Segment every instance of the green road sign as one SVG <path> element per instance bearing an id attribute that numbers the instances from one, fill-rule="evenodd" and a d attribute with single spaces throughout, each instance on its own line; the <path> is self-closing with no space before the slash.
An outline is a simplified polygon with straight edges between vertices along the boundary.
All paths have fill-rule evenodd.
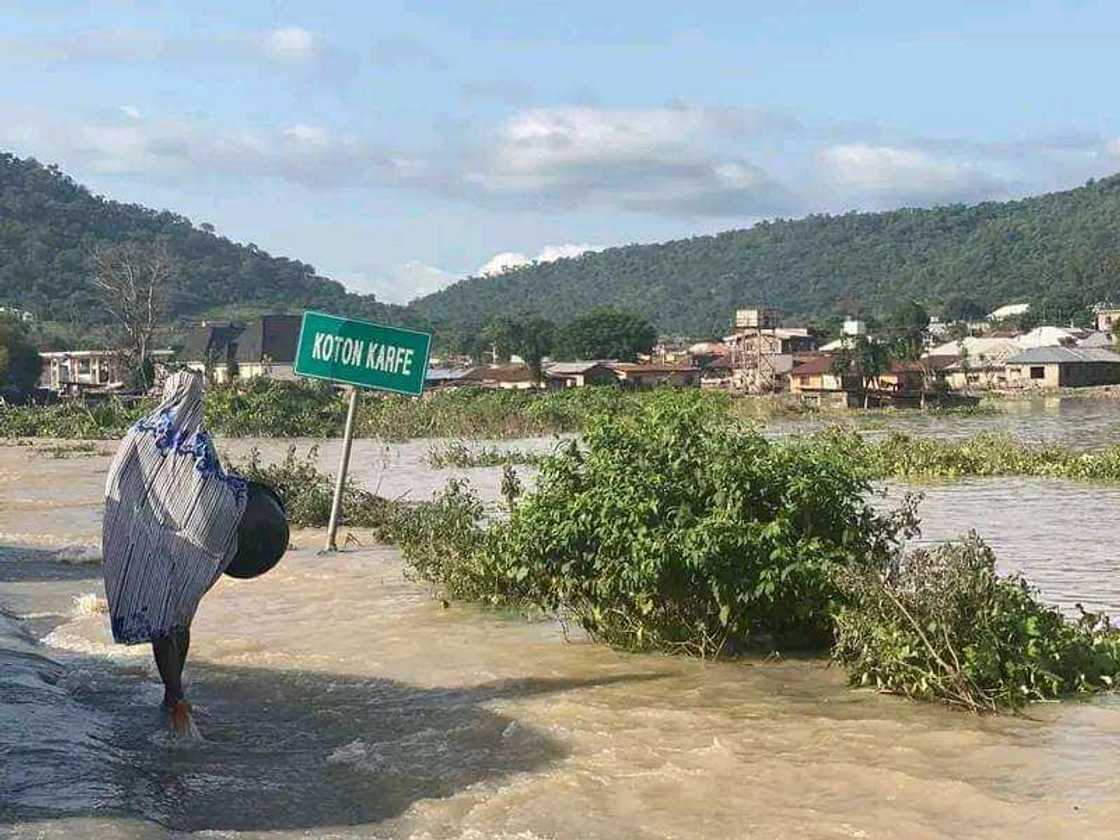
<path id="1" fill-rule="evenodd" d="M 419 396 L 422 392 L 427 372 L 431 339 L 429 334 L 309 311 L 304 313 L 294 369 L 297 375 L 328 380 L 362 387 Z"/>

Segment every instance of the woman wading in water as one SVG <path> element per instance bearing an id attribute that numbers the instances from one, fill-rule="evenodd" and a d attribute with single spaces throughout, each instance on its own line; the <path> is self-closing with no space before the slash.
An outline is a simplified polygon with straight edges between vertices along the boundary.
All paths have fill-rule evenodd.
<path id="1" fill-rule="evenodd" d="M 123 644 L 152 643 L 156 664 L 165 689 L 163 704 L 169 711 L 173 730 L 184 735 L 191 731 L 190 707 L 183 697 L 182 673 L 190 642 L 190 625 L 200 600 L 224 572 L 238 549 L 238 526 L 246 507 L 247 483 L 241 478 L 223 471 L 202 424 L 202 380 L 196 373 L 178 372 L 167 378 L 160 407 L 130 428 L 109 469 L 103 530 L 104 577 L 114 640 Z"/>

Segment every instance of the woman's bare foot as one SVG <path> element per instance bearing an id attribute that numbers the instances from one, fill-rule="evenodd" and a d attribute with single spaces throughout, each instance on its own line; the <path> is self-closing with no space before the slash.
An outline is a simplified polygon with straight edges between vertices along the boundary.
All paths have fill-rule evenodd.
<path id="1" fill-rule="evenodd" d="M 184 700 L 178 700 L 169 710 L 169 714 L 170 724 L 172 731 L 176 736 L 184 737 L 192 734 L 191 708 L 188 702 Z"/>

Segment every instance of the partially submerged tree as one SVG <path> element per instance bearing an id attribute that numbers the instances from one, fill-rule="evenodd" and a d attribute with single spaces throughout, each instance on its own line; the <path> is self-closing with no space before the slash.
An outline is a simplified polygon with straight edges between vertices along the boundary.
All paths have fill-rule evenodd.
<path id="1" fill-rule="evenodd" d="M 533 376 L 535 382 L 539 384 L 543 378 L 542 359 L 551 352 L 555 338 L 555 326 L 552 321 L 536 315 L 529 315 L 521 317 L 500 316 L 493 319 L 482 331 L 483 339 L 490 343 L 495 360 L 508 360 L 512 354 L 521 357 Z"/>
<path id="2" fill-rule="evenodd" d="M 924 307 L 913 300 L 901 305 L 892 315 L 890 320 L 891 356 L 900 362 L 918 366 L 922 374 L 921 407 L 925 407 L 926 391 L 932 377 L 931 368 L 923 355 L 929 334 L 930 317 Z"/>
<path id="3" fill-rule="evenodd" d="M 96 245 L 90 255 L 90 285 L 98 295 L 101 306 L 114 320 L 123 332 L 130 366 L 143 388 L 151 385 L 149 354 L 152 337 L 168 313 L 170 284 L 175 272 L 175 263 L 164 241 L 149 243 L 137 241 L 128 241 L 110 245 Z"/>
<path id="4" fill-rule="evenodd" d="M 556 341 L 555 354 L 557 358 L 572 360 L 577 359 L 611 359 L 621 361 L 636 361 L 639 354 L 650 353 L 656 341 L 657 333 L 653 326 L 641 316 L 611 308 L 602 308 L 571 321 L 559 330 Z"/>
<path id="5" fill-rule="evenodd" d="M 550 353 L 555 339 L 555 325 L 548 319 L 534 315 L 519 322 L 511 346 L 514 353 L 522 358 L 532 374 L 535 383 L 540 384 L 543 378 L 542 362 L 544 357 Z"/>
<path id="6" fill-rule="evenodd" d="M 832 369 L 833 373 L 841 377 L 858 374 L 864 393 L 864 408 L 869 408 L 871 387 L 879 382 L 881 376 L 890 369 L 891 358 L 888 346 L 865 336 L 857 336 L 853 341 L 847 342 L 836 355 Z"/>
<path id="7" fill-rule="evenodd" d="M 34 388 L 38 380 L 41 362 L 37 349 L 22 325 L 14 319 L 0 315 L 0 398 L 10 398 L 21 400 Z"/>

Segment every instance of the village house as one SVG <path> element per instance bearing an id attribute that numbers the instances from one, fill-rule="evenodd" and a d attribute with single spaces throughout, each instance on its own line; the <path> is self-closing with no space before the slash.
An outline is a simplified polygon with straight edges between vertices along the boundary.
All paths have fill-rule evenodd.
<path id="1" fill-rule="evenodd" d="M 546 383 L 548 388 L 558 390 L 575 387 L 585 387 L 591 385 L 614 385 L 618 383 L 618 379 L 614 372 L 606 363 L 599 361 L 573 361 L 553 363 L 545 366 Z"/>
<path id="2" fill-rule="evenodd" d="M 1105 349 L 1065 347 L 1043 347 L 1027 350 L 1010 358 L 1006 362 L 1008 386 L 1020 388 L 1036 388 L 1079 387 L 1120 384 L 1120 354 Z"/>
<path id="3" fill-rule="evenodd" d="M 1015 337 L 969 336 L 956 341 L 944 343 L 931 349 L 925 358 L 956 359 L 941 367 L 947 385 L 954 390 L 995 390 L 1007 387 L 1006 360 L 1024 350 Z"/>
<path id="4" fill-rule="evenodd" d="M 1108 303 L 1102 303 L 1096 305 L 1093 309 L 1096 321 L 1096 328 L 1099 332 L 1110 333 L 1115 325 L 1120 321 L 1120 306 Z"/>
<path id="5" fill-rule="evenodd" d="M 857 338 L 868 336 L 866 324 L 863 320 L 847 319 L 842 324 L 840 337 L 818 348 L 824 352 L 834 352 L 853 345 Z"/>
<path id="6" fill-rule="evenodd" d="M 806 395 L 827 392 L 855 392 L 863 388 L 860 376 L 853 372 L 842 375 L 836 371 L 837 356 L 831 355 L 821 355 L 796 365 L 789 374 L 789 393 Z"/>
<path id="7" fill-rule="evenodd" d="M 464 374 L 467 370 L 460 368 L 436 367 L 429 367 L 425 376 L 425 392 L 437 389 L 450 389 L 456 387 Z"/>
<path id="8" fill-rule="evenodd" d="M 1112 349 L 1115 344 L 1112 334 L 1107 332 L 1093 331 L 1088 333 L 1085 337 L 1077 341 L 1077 347 Z"/>
<path id="9" fill-rule="evenodd" d="M 719 390 L 728 390 L 735 387 L 735 371 L 729 356 L 723 355 L 711 358 L 700 366 L 700 387 L 704 389 Z"/>
<path id="10" fill-rule="evenodd" d="M 700 370 L 695 365 L 664 363 L 638 364 L 613 362 L 608 365 L 623 386 L 634 388 L 643 388 L 667 386 L 676 387 L 695 387 L 699 385 Z"/>
<path id="11" fill-rule="evenodd" d="M 95 387 L 121 387 L 127 376 L 126 360 L 118 350 L 83 350 L 75 351 L 39 352 L 41 362 L 39 386 L 57 392 Z"/>
<path id="12" fill-rule="evenodd" d="M 248 379 L 263 376 L 274 379 L 295 380 L 294 366 L 302 318 L 295 315 L 268 315 L 244 325 L 231 323 L 221 324 L 202 324 L 189 333 L 179 354 L 180 361 L 190 369 L 208 374 L 215 382 L 222 383 L 235 378 Z"/>
<path id="13" fill-rule="evenodd" d="M 482 365 L 471 368 L 458 377 L 454 383 L 458 386 L 472 386 L 500 390 L 528 390 L 539 387 L 528 367 L 522 364 L 507 364 L 503 365 Z"/>
<path id="14" fill-rule="evenodd" d="M 740 358 L 755 356 L 760 352 L 764 355 L 792 354 L 817 350 L 816 338 L 810 334 L 807 328 L 776 328 L 768 332 L 752 333 L 738 333 L 725 337 L 723 342 L 733 357 Z"/>
<path id="15" fill-rule="evenodd" d="M 41 362 L 39 387 L 60 393 L 102 390 L 110 391 L 123 389 L 128 382 L 129 368 L 126 356 L 121 351 L 108 349 L 39 352 Z M 173 354 L 171 350 L 155 350 L 148 354 L 157 367 L 166 363 Z"/>

